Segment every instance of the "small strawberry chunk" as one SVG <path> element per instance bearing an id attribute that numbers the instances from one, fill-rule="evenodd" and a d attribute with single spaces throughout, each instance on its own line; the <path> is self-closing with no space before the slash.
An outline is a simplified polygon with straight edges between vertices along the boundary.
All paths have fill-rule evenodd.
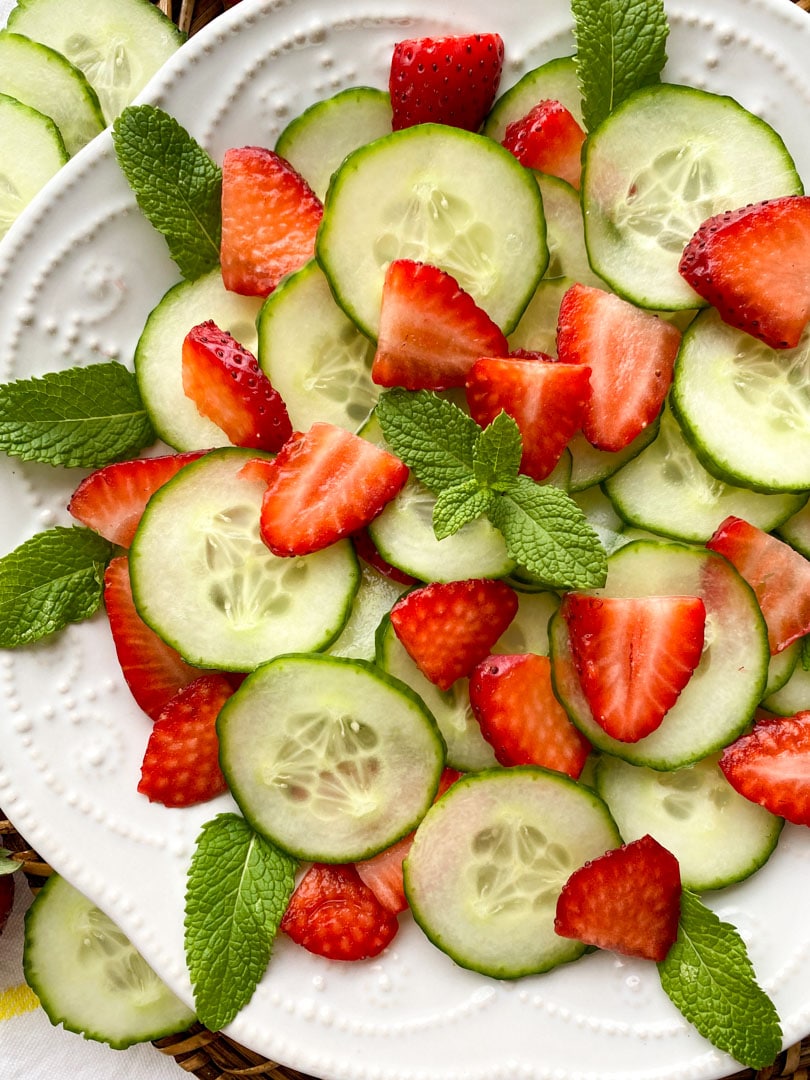
<path id="1" fill-rule="evenodd" d="M 663 961 L 677 938 L 682 888 L 678 860 L 651 836 L 646 835 L 640 839 L 609 851 L 581 867 L 572 874 L 558 898 L 555 922 L 555 932 L 563 937 L 576 939 L 599 948 L 658 962 Z"/>
<path id="2" fill-rule="evenodd" d="M 387 270 L 383 287 L 377 348 L 372 365 L 372 380 L 381 386 L 437 390 L 463 385 L 467 375 L 476 360 L 483 355 L 507 355 L 508 344 L 500 329 L 451 275 L 432 265 L 401 258 L 391 263 Z"/>
<path id="3" fill-rule="evenodd" d="M 803 711 L 789 717 L 761 717 L 750 732 L 740 737 L 723 751 L 718 764 L 732 787 L 741 795 L 778 816 L 798 825 L 810 825 L 810 711 Z"/>
<path id="4" fill-rule="evenodd" d="M 502 581 L 487 579 L 468 579 L 443 583 L 435 582 L 407 593 L 394 604 L 390 614 L 391 623 L 398 638 L 424 675 L 443 690 L 448 690 L 456 680 L 470 674 L 474 667 L 489 654 L 493 646 L 517 613 L 518 599 L 514 590 Z"/>
<path id="5" fill-rule="evenodd" d="M 549 99 L 540 101 L 526 115 L 507 126 L 502 143 L 524 166 L 563 179 L 578 190 L 580 185 L 582 147 L 585 140 L 585 132 L 568 109 L 557 100 Z"/>
<path id="6" fill-rule="evenodd" d="M 9 920 L 13 907 L 16 888 L 15 887 L 14 872 L 5 872 L 0 874 L 0 934 L 2 934 Z"/>
<path id="7" fill-rule="evenodd" d="M 478 131 L 493 103 L 501 80 L 504 55 L 503 41 L 497 33 L 465 35 L 402 40 L 395 45 L 390 66 L 389 87 L 393 113 L 392 126 L 395 131 L 420 123 L 441 123 L 472 131 Z"/>
<path id="8" fill-rule="evenodd" d="M 715 215 L 701 225 L 685 248 L 679 267 L 681 275 L 700 296 L 714 306 L 726 323 L 755 337 L 775 349 L 796 347 L 810 318 L 810 196 L 783 196 Z"/>

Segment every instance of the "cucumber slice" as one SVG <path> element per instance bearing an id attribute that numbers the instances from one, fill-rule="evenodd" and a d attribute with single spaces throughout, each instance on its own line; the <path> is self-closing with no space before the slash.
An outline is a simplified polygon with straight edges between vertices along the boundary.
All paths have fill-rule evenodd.
<path id="1" fill-rule="evenodd" d="M 379 626 L 395 602 L 405 590 L 405 586 L 386 577 L 367 564 L 361 562 L 360 586 L 354 599 L 349 617 L 336 641 L 326 650 L 329 655 L 358 659 L 374 662 L 376 653 L 376 637 Z"/>
<path id="2" fill-rule="evenodd" d="M 802 646 L 800 641 L 796 641 L 779 653 L 771 655 L 769 663 L 767 683 L 763 691 L 763 699 L 767 699 L 782 689 L 792 677 L 798 663 Z"/>
<path id="3" fill-rule="evenodd" d="M 807 558 L 810 558 L 810 503 L 806 503 L 804 507 L 780 525 L 777 531 L 782 539 L 788 543 Z"/>
<path id="4" fill-rule="evenodd" d="M 579 957 L 586 948 L 581 942 L 560 937 L 553 931 L 557 899 L 568 877 L 585 862 L 620 844 L 618 834 L 606 806 L 594 792 L 561 774 L 533 767 L 488 770 L 458 780 L 423 818 L 404 866 L 405 890 L 415 919 L 431 941 L 460 965 L 496 978 L 513 978 L 544 971 Z"/>
<path id="5" fill-rule="evenodd" d="M 483 133 L 497 142 L 501 142 L 509 124 L 524 117 L 534 106 L 544 99 L 558 100 L 572 113 L 579 124 L 583 125 L 581 97 L 574 56 L 555 58 L 528 72 L 515 84 L 498 98 L 484 124 Z"/>
<path id="6" fill-rule="evenodd" d="M 583 491 L 603 482 L 636 457 L 657 437 L 660 421 L 656 419 L 627 446 L 617 452 L 603 451 L 592 446 L 581 433 L 574 436 L 568 447 L 572 457 L 572 469 L 570 485 L 570 492 Z"/>
<path id="7" fill-rule="evenodd" d="M 542 280 L 537 287 L 518 324 L 508 338 L 510 350 L 524 349 L 541 352 L 553 357 L 557 356 L 556 334 L 560 304 L 565 293 L 574 282 L 572 278 L 562 277 L 553 278 L 549 277 Z"/>
<path id="8" fill-rule="evenodd" d="M 222 769 L 242 813 L 255 829 L 295 857 L 327 862 L 347 862 L 368 858 L 414 830 L 435 797 L 444 764 L 444 744 L 433 719 L 419 698 L 401 683 L 362 661 L 314 655 L 286 655 L 271 661 L 249 676 L 224 706 L 217 721 Z"/>
<path id="9" fill-rule="evenodd" d="M 780 137 L 764 122 L 730 98 L 683 86 L 661 83 L 634 92 L 586 140 L 582 185 L 586 241 L 592 269 L 618 293 L 643 307 L 675 310 L 702 306 L 702 301 L 680 275 L 677 267 L 685 245 L 703 221 L 719 212 L 778 195 L 802 193 L 802 186 L 793 162 Z"/>
<path id="10" fill-rule="evenodd" d="M 604 548 L 609 554 L 624 543 L 623 531 L 624 523 L 616 512 L 612 503 L 598 484 L 580 491 L 574 492 L 571 497 L 585 515 L 588 521 L 597 533 Z"/>
<path id="11" fill-rule="evenodd" d="M 359 582 L 359 568 L 350 540 L 341 541 L 300 559 L 274 556 L 260 539 L 259 518 L 265 483 L 239 477 L 243 465 L 260 454 L 232 447 L 215 450 L 185 467 L 153 496 L 144 512 L 130 550 L 130 573 L 135 604 L 144 621 L 193 665 L 245 672 L 286 651 L 324 649 L 337 637 L 348 617 Z"/>
<path id="12" fill-rule="evenodd" d="M 120 1049 L 185 1030 L 196 1020 L 194 1013 L 164 984 L 109 917 L 58 874 L 50 876 L 26 912 L 24 946 L 24 975 L 52 1024 Z"/>
<path id="13" fill-rule="evenodd" d="M 541 192 L 547 227 L 547 239 L 549 250 L 549 261 L 544 280 L 566 277 L 573 281 L 605 289 L 605 284 L 591 269 L 585 244 L 584 227 L 579 193 L 567 182 L 559 178 L 539 173 L 534 173 Z"/>
<path id="14" fill-rule="evenodd" d="M 547 265 L 548 254 L 541 196 L 532 175 L 507 150 L 485 137 L 445 125 L 423 124 L 400 130 L 358 149 L 346 159 L 330 185 L 315 251 L 339 303 L 366 335 L 376 339 L 383 282 L 388 263 L 401 257 L 431 263 L 450 273 L 507 334 L 516 324 Z"/>
<path id="15" fill-rule="evenodd" d="M 770 712 L 784 716 L 792 716 L 799 712 L 810 709 L 810 671 L 804 667 L 798 658 L 789 678 L 780 689 L 765 697 L 762 703 L 764 708 Z"/>
<path id="16" fill-rule="evenodd" d="M 25 207 L 66 162 L 69 156 L 57 127 L 49 117 L 5 94 L 0 94 L 0 239 L 4 236 L 13 222 Z"/>

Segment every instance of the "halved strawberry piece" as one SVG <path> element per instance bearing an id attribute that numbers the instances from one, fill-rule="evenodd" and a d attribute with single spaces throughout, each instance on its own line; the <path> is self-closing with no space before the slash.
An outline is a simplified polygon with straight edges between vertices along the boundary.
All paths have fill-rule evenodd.
<path id="1" fill-rule="evenodd" d="M 565 773 L 575 779 L 579 777 L 591 748 L 589 743 L 573 724 L 554 694 L 551 679 L 551 666 L 548 657 L 530 653 L 490 656 L 475 667 L 470 677 L 469 691 L 472 708 L 484 736 L 493 747 L 498 762 L 503 766 L 537 765 Z"/>
<path id="2" fill-rule="evenodd" d="M 596 288 L 577 283 L 564 294 L 558 315 L 557 348 L 560 361 L 585 364 L 591 368 L 591 396 L 585 410 L 583 433 L 590 443 L 600 450 L 620 451 L 658 416 L 671 384 L 675 358 L 680 347 L 681 331 L 651 312 L 642 310 L 624 299 Z"/>
<path id="3" fill-rule="evenodd" d="M 627 598 L 598 597 L 572 592 L 563 597 L 560 611 L 567 624 L 572 658 L 585 696 L 596 722 L 614 739 L 634 743 L 658 728 L 688 682 L 702 655 L 706 614 L 703 599 L 692 596 L 651 596 Z"/>
<path id="4" fill-rule="evenodd" d="M 729 783 L 742 796 L 764 807 L 772 813 L 795 824 L 810 825 L 810 711 L 803 711 L 788 717 L 771 716 L 759 718 L 752 730 L 739 738 L 723 751 L 719 764 Z"/>
<path id="5" fill-rule="evenodd" d="M 514 419 L 520 431 L 523 444 L 520 470 L 540 482 L 554 470 L 572 436 L 581 428 L 590 394 L 590 368 L 584 365 L 559 363 L 539 352 L 533 356 L 522 355 L 505 358 L 482 357 L 475 362 L 466 379 L 466 396 L 471 416 L 484 428 L 503 410 Z"/>
<path id="6" fill-rule="evenodd" d="M 810 561 L 785 542 L 740 518 L 730 515 L 719 526 L 706 545 L 710 550 L 718 552 L 729 560 L 754 591 L 766 622 L 771 655 L 780 652 L 796 640 L 810 632 Z"/>
<path id="7" fill-rule="evenodd" d="M 314 254 L 315 238 L 323 213 L 322 204 L 304 179 L 287 161 L 271 150 L 256 145 L 227 149 L 222 166 L 222 225 L 220 254 L 223 283 L 227 289 L 245 295 L 268 296 L 283 276 L 303 266 Z"/>
<path id="8" fill-rule="evenodd" d="M 572 874 L 558 898 L 554 928 L 557 934 L 626 955 L 661 962 L 677 938 L 682 890 L 678 860 L 649 834 L 645 836 L 586 863 Z"/>
<path id="9" fill-rule="evenodd" d="M 185 337 L 182 348 L 182 379 L 184 392 L 195 404 L 199 413 L 220 427 L 233 445 L 277 452 L 293 431 L 285 404 L 262 370 L 253 354 L 228 333 L 209 320 L 192 328 Z"/>
<path id="10" fill-rule="evenodd" d="M 501 330 L 451 275 L 432 265 L 399 258 L 388 265 L 383 288 L 377 349 L 372 366 L 372 381 L 383 386 L 397 386 L 412 390 L 424 389 L 437 390 L 463 385 L 470 369 L 480 356 L 508 354 L 508 344 Z"/>
<path id="11" fill-rule="evenodd" d="M 507 126 L 502 143 L 524 166 L 563 179 L 578 189 L 580 185 L 582 147 L 585 140 L 585 132 L 571 113 L 561 102 L 551 99 L 539 101 L 526 115 Z"/>
<path id="12" fill-rule="evenodd" d="M 186 453 L 139 459 L 114 463 L 97 470 L 82 480 L 73 493 L 67 507 L 72 516 L 119 547 L 129 548 L 144 509 L 151 495 L 178 472 L 186 464 L 199 458 L 206 451 L 193 451 Z"/>
<path id="13" fill-rule="evenodd" d="M 172 807 L 184 807 L 207 801 L 225 792 L 227 785 L 219 765 L 219 744 L 216 729 L 216 720 L 220 710 L 234 691 L 230 682 L 223 674 L 212 673 L 202 675 L 171 698 L 160 712 L 152 729 L 143 760 L 138 791 L 153 801 Z"/>
<path id="14" fill-rule="evenodd" d="M 489 654 L 495 643 L 511 622 L 517 612 L 518 598 L 514 590 L 503 581 L 487 579 L 468 579 L 444 583 L 435 582 L 411 591 L 399 599 L 392 608 L 390 618 L 395 633 L 411 657 L 425 676 L 443 690 L 448 690 L 456 680 L 470 674 L 474 667 Z"/>
<path id="15" fill-rule="evenodd" d="M 202 670 L 186 663 L 177 652 L 163 641 L 140 617 L 134 605 L 130 582 L 128 557 L 123 555 L 111 560 L 106 569 L 104 584 L 104 601 L 117 655 L 126 683 L 139 706 L 155 720 L 167 702 L 180 690 L 203 674 Z"/>
<path id="16" fill-rule="evenodd" d="M 364 882 L 353 865 L 315 863 L 307 871 L 295 890 L 280 925 L 281 930 L 310 952 L 335 960 L 352 961 L 376 956 L 391 942 L 399 927 L 396 915 L 384 907 Z"/>
<path id="17" fill-rule="evenodd" d="M 314 423 L 307 433 L 295 433 L 286 443 L 274 460 L 258 465 L 269 483 L 262 502 L 260 527 L 263 540 L 275 555 L 298 556 L 319 550 L 364 528 L 402 488 L 408 476 L 408 468 L 397 457 L 349 431 L 328 423 Z"/>
<path id="18" fill-rule="evenodd" d="M 715 215 L 702 224 L 686 246 L 679 267 L 680 273 L 697 293 L 716 308 L 725 322 L 761 340 L 774 349 L 795 348 L 810 317 L 810 196 L 783 196 Z"/>
<path id="19" fill-rule="evenodd" d="M 0 875 L 0 934 L 2 934 L 9 920 L 13 907 L 16 888 L 15 885 L 14 872 L 2 872 Z"/>
<path id="20" fill-rule="evenodd" d="M 395 131 L 420 123 L 441 123 L 473 131 L 478 130 L 493 104 L 501 79 L 504 55 L 503 41 L 497 33 L 465 35 L 402 40 L 395 45 L 390 66 L 389 86 L 393 115 L 392 126 Z"/>

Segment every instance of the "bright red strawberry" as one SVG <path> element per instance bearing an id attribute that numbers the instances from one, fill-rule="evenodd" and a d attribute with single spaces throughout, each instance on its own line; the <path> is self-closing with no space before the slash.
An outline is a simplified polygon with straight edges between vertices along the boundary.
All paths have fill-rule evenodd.
<path id="1" fill-rule="evenodd" d="M 708 548 L 725 556 L 754 590 L 767 626 L 770 651 L 773 655 L 786 648 L 794 641 L 810 632 L 810 562 L 788 544 L 740 518 L 730 516 L 723 521 L 706 544 Z"/>
<path id="2" fill-rule="evenodd" d="M 247 146 L 226 150 L 222 167 L 222 227 L 220 255 L 223 281 L 226 289 L 246 295 L 268 296 L 283 276 L 303 266 L 314 254 L 315 237 L 323 214 L 322 204 L 307 183 L 291 165 L 273 151 L 263 147 Z"/>
<path id="3" fill-rule="evenodd" d="M 688 682 L 701 657 L 704 643 L 705 607 L 701 598 L 690 596 L 652 596 L 633 598 L 609 598 L 569 592 L 564 598 L 560 610 L 567 624 L 572 658 L 585 696 L 595 721 L 613 738 L 632 743 L 655 731 Z"/>
<path id="4" fill-rule="evenodd" d="M 353 865 L 332 865 L 316 863 L 307 871 L 294 892 L 281 923 L 281 929 L 295 941 L 311 952 L 335 960 L 351 961 L 377 956 L 395 936 L 399 925 L 395 914 L 385 908 L 361 879 Z"/>
<path id="5" fill-rule="evenodd" d="M 582 147 L 585 140 L 585 132 L 568 109 L 557 100 L 549 99 L 540 101 L 526 115 L 507 126 L 502 143 L 524 166 L 563 179 L 578 189 L 580 185 Z"/>
<path id="6" fill-rule="evenodd" d="M 473 668 L 490 653 L 492 647 L 511 622 L 517 612 L 518 600 L 515 591 L 502 581 L 486 579 L 467 579 L 445 583 L 435 582 L 407 593 L 394 604 L 390 614 L 391 623 L 401 643 L 425 676 L 443 690 L 448 690 L 457 679 L 469 675 Z"/>
<path id="7" fill-rule="evenodd" d="M 493 103 L 501 80 L 504 55 L 503 41 L 497 33 L 403 40 L 395 45 L 390 68 L 389 87 L 393 113 L 392 127 L 395 131 L 420 123 L 441 123 L 473 131 L 478 131 Z"/>
<path id="8" fill-rule="evenodd" d="M 775 349 L 796 347 L 810 318 L 810 196 L 785 196 L 750 205 L 713 216 L 701 225 L 685 248 L 679 267 L 681 274 L 697 293 L 716 308 L 725 322 L 756 337 Z"/>
<path id="9" fill-rule="evenodd" d="M 6 926 L 10 917 L 14 902 L 15 890 L 15 880 L 13 872 L 0 872 L 0 933 L 1 935 Z"/>
<path id="10" fill-rule="evenodd" d="M 263 540 L 275 555 L 298 556 L 319 550 L 364 528 L 402 488 L 408 476 L 408 468 L 395 456 L 347 430 L 328 423 L 316 423 L 305 433 L 294 433 L 273 461 L 258 464 L 269 484 L 262 503 L 260 527 Z"/>
<path id="11" fill-rule="evenodd" d="M 575 779 L 579 777 L 591 748 L 589 743 L 574 726 L 552 691 L 551 666 L 548 657 L 530 653 L 509 655 L 493 655 L 478 664 L 471 674 L 469 689 L 472 708 L 484 736 L 493 747 L 497 760 L 504 766 L 537 765 L 565 773 Z"/>
<path id="12" fill-rule="evenodd" d="M 383 288 L 377 348 L 372 366 L 372 381 L 384 387 L 398 386 L 411 390 L 425 389 L 438 390 L 463 385 L 470 369 L 480 356 L 508 354 L 508 344 L 500 329 L 451 275 L 434 266 L 401 258 L 388 265 Z"/>
<path id="13" fill-rule="evenodd" d="M 576 939 L 599 948 L 659 962 L 665 958 L 677 937 L 680 914 L 681 882 L 678 860 L 651 836 L 646 836 L 615 849 L 587 863 L 572 874 L 558 898 L 555 922 L 555 932 L 563 937 Z"/>
<path id="14" fill-rule="evenodd" d="M 67 508 L 74 518 L 120 547 L 129 548 L 146 504 L 153 493 L 171 478 L 186 464 L 200 457 L 205 451 L 196 451 L 186 453 L 138 459 L 111 464 L 95 471 L 81 481 L 72 495 Z"/>
<path id="15" fill-rule="evenodd" d="M 731 786 L 744 797 L 764 807 L 772 813 L 796 824 L 810 825 L 810 711 L 803 711 L 789 717 L 772 716 L 759 719 L 751 731 L 737 739 L 723 751 L 719 764 Z"/>
<path id="16" fill-rule="evenodd" d="M 375 546 L 367 529 L 365 528 L 352 535 L 352 540 L 357 556 L 384 576 L 397 583 L 410 586 L 416 584 L 417 579 L 393 566 L 384 559 Z"/>
<path id="17" fill-rule="evenodd" d="M 104 585 L 104 601 L 115 647 L 125 680 L 138 705 L 155 720 L 163 707 L 177 692 L 203 674 L 201 670 L 188 664 L 148 626 L 141 619 L 134 606 L 130 582 L 128 557 L 120 556 L 111 560 L 106 569 Z"/>
<path id="18" fill-rule="evenodd" d="M 523 444 L 521 471 L 540 482 L 553 471 L 571 438 L 581 427 L 590 394 L 590 368 L 584 365 L 558 363 L 543 354 L 525 355 L 505 358 L 483 357 L 475 362 L 466 379 L 466 395 L 470 413 L 480 426 L 485 427 L 503 410 L 514 419 L 521 433 Z"/>
<path id="19" fill-rule="evenodd" d="M 680 347 L 681 331 L 651 312 L 642 310 L 622 298 L 599 289 L 577 283 L 565 293 L 559 311 L 557 337 L 559 361 L 585 364 L 591 368 L 591 396 L 585 410 L 583 433 L 591 444 L 601 450 L 618 451 L 627 445 L 658 416 L 671 384 L 675 358 Z"/>

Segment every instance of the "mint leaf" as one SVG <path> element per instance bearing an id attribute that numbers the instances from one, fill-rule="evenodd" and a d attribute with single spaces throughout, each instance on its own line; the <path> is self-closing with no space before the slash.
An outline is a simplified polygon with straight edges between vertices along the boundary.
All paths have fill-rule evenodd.
<path id="1" fill-rule="evenodd" d="M 684 890 L 682 896 L 680 926 L 677 940 L 664 961 L 658 964 L 662 987 L 687 1020 L 719 1049 L 729 1054 L 742 1064 L 754 1069 L 764 1068 L 772 1063 L 781 1049 L 782 1034 L 778 1015 L 772 1001 L 758 985 L 744 942 L 735 927 L 722 921 L 692 892 Z"/>
<path id="2" fill-rule="evenodd" d="M 571 0 L 576 46 L 576 68 L 583 100 L 583 116 L 587 130 L 592 131 L 624 100 L 637 89 L 660 81 L 660 74 L 666 62 L 666 43 L 668 27 L 663 0 Z"/>
<path id="3" fill-rule="evenodd" d="M 21 862 L 13 857 L 13 853 L 8 849 L 0 847 L 0 876 L 13 873 L 20 870 L 22 866 Z"/>
<path id="4" fill-rule="evenodd" d="M 503 410 L 479 435 L 474 448 L 474 473 L 479 484 L 489 487 L 493 490 L 505 490 L 518 475 L 522 454 L 522 440 L 517 423 Z"/>
<path id="5" fill-rule="evenodd" d="M 235 814 L 221 814 L 203 826 L 189 870 L 186 893 L 185 948 L 199 1021 L 215 1032 L 231 1021 L 251 997 L 268 964 L 274 938 L 294 888 L 296 862 L 253 831 L 244 819 Z"/>
<path id="6" fill-rule="evenodd" d="M 112 136 L 118 162 L 135 196 L 141 210 L 150 222 L 165 238 L 171 256 L 185 279 L 193 280 L 219 266 L 221 227 L 221 170 L 208 154 L 173 117 L 151 104 L 125 107 L 113 125 Z"/>
<path id="7" fill-rule="evenodd" d="M 455 533 L 465 525 L 486 513 L 494 496 L 489 490 L 483 487 L 473 478 L 442 490 L 436 498 L 433 513 L 433 527 L 436 538 L 440 540 Z"/>
<path id="8" fill-rule="evenodd" d="M 109 542 L 88 529 L 82 528 L 56 527 L 32 537 L 0 560 L 0 648 L 12 648 L 29 644 L 61 629 L 69 623 L 85 619 L 97 611 L 102 599 L 104 569 L 114 550 Z"/>
<path id="9" fill-rule="evenodd" d="M 109 362 L 74 368 L 0 385 L 0 450 L 18 458 L 63 466 L 96 468 L 115 460 L 136 456 L 141 449 L 155 441 L 156 436 L 140 396 L 135 376 L 119 362 Z"/>

